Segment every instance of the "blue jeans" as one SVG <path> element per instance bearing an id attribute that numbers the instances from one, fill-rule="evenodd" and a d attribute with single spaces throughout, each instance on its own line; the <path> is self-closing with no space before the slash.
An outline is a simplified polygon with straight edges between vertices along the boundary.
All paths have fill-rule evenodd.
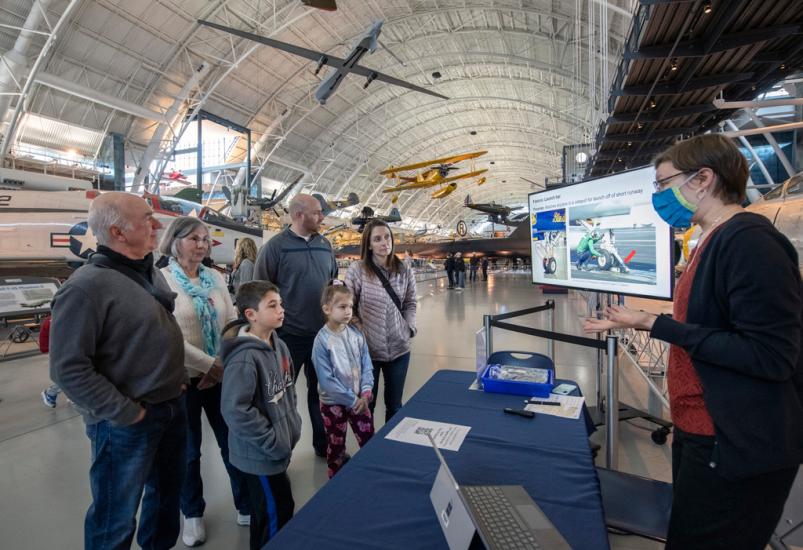
<path id="1" fill-rule="evenodd" d="M 183 398 L 179 397 L 156 405 L 146 405 L 146 418 L 131 426 L 115 426 L 106 420 L 85 427 L 91 443 L 91 456 L 90 481 L 93 500 L 85 518 L 85 550 L 104 550 L 129 549 L 136 529 L 136 514 L 141 499 L 142 503 L 137 541 L 144 550 L 171 549 L 176 543 L 180 530 L 179 499 L 181 485 L 184 477 L 186 440 L 186 411 Z"/>
<path id="2" fill-rule="evenodd" d="M 402 406 L 402 402 L 403 390 L 410 359 L 410 353 L 408 352 L 391 361 L 386 362 L 380 361 L 373 361 L 373 372 L 374 376 L 373 395 L 373 399 L 370 405 L 372 416 L 374 411 L 375 405 L 378 395 L 379 376 L 382 372 L 384 379 L 384 399 L 386 408 L 385 421 L 388 422 L 391 418 Z"/>
<path id="3" fill-rule="evenodd" d="M 221 452 L 221 456 L 230 481 L 235 506 L 242 515 L 250 515 L 250 505 L 248 500 L 247 487 L 241 473 L 229 463 L 228 440 L 228 429 L 221 413 L 221 384 L 202 390 L 196 389 L 200 378 L 191 379 L 185 396 L 188 422 L 186 460 L 186 475 L 181 492 L 181 510 L 185 517 L 192 518 L 202 517 L 205 510 L 205 501 L 203 497 L 203 482 L 201 476 L 201 454 L 202 432 L 201 414 L 203 409 Z"/>
<path id="4" fill-rule="evenodd" d="M 460 288 L 465 288 L 465 271 L 458 271 L 460 272 L 456 272 L 455 276 L 456 280 L 456 285 Z"/>
<path id="5" fill-rule="evenodd" d="M 318 456 L 326 456 L 327 443 L 320 408 L 318 389 L 318 378 L 312 360 L 312 348 L 314 344 L 315 336 L 296 335 L 280 331 L 279 335 L 288 347 L 294 367 L 294 378 L 296 382 L 303 367 L 307 383 L 307 397 L 308 411 L 313 434 L 313 448 Z"/>
<path id="6" fill-rule="evenodd" d="M 592 255 L 590 251 L 585 251 L 578 258 L 576 266 L 578 270 L 585 266 L 586 263 L 591 259 Z"/>

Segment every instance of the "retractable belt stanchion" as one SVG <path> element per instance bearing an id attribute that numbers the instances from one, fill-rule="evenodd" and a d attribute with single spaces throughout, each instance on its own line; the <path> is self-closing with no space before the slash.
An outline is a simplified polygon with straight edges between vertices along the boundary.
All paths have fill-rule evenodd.
<path id="1" fill-rule="evenodd" d="M 485 355 L 486 361 L 490 356 L 493 350 L 492 339 L 492 329 L 491 324 L 492 316 L 487 314 L 483 316 L 483 320 L 485 332 Z"/>
<path id="2" fill-rule="evenodd" d="M 607 361 L 607 371 L 606 375 L 607 379 L 606 436 L 606 467 L 614 470 L 618 469 L 618 445 L 619 401 L 618 394 L 619 387 L 618 364 L 618 337 L 609 335 L 606 339 Z"/>
<path id="3" fill-rule="evenodd" d="M 546 305 L 550 308 L 548 311 L 548 318 L 549 328 L 551 332 L 555 332 L 556 325 L 555 306 L 555 300 L 547 300 Z M 555 348 L 554 343 L 552 339 L 547 339 L 547 354 L 553 362 L 553 366 L 556 362 L 555 355 Z"/>
<path id="4" fill-rule="evenodd" d="M 597 400 L 595 406 L 588 406 L 588 412 L 595 425 L 606 425 L 607 431 L 606 463 L 609 468 L 615 469 L 618 461 L 618 421 L 633 418 L 643 418 L 658 425 L 660 430 L 668 430 L 671 423 L 629 406 L 620 404 L 618 393 L 619 386 L 618 361 L 618 337 L 609 334 L 606 339 L 583 337 L 559 333 L 554 330 L 555 320 L 554 315 L 555 303 L 551 299 L 545 305 L 497 315 L 484 315 L 483 319 L 486 336 L 485 349 L 489 358 L 493 350 L 492 328 L 496 328 L 548 339 L 548 350 L 554 361 L 554 341 L 596 349 L 599 355 L 596 384 Z M 549 310 L 551 331 L 520 326 L 502 320 Z M 602 395 L 601 372 L 602 352 L 607 354 L 606 389 L 605 400 Z M 596 302 L 601 305 L 602 300 Z"/>

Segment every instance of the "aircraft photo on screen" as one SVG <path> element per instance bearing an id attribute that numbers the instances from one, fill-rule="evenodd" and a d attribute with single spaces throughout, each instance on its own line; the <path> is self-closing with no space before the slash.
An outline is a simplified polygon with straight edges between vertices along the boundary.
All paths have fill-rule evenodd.
<path id="1" fill-rule="evenodd" d="M 604 205 L 600 204 L 591 207 L 587 206 L 572 209 L 568 235 L 568 243 L 570 254 L 571 277 L 577 279 L 620 281 L 628 281 L 652 285 L 657 284 L 656 262 L 655 227 L 650 217 L 640 216 L 636 211 L 649 207 L 623 207 L 606 209 Z"/>
<path id="2" fill-rule="evenodd" d="M 658 217 L 651 204 L 654 175 L 653 168 L 642 168 L 565 187 L 529 194 L 533 282 L 582 289 L 666 299 L 671 299 L 673 286 L 671 228 Z"/>

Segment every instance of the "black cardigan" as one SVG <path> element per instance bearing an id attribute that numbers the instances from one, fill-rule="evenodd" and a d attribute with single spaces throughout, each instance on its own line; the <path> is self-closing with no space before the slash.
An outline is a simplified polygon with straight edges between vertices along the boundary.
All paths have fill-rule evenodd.
<path id="1" fill-rule="evenodd" d="M 658 316 L 650 336 L 682 347 L 689 355 L 702 383 L 704 401 L 715 426 L 716 442 L 711 464 L 724 477 L 734 480 L 803 463 L 803 303 L 803 290 L 796 251 L 790 242 L 765 217 L 751 213 L 740 213 L 728 221 L 712 236 L 702 255 L 692 284 L 686 323 L 680 323 L 666 316 Z"/>

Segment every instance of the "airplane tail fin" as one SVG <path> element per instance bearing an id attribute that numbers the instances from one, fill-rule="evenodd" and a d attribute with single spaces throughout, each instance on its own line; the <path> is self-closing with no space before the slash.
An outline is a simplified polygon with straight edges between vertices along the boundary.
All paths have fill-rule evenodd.
<path id="1" fill-rule="evenodd" d="M 351 206 L 358 204 L 360 200 L 358 195 L 356 193 L 352 192 L 348 194 L 347 199 L 347 203 Z"/>
<path id="2" fill-rule="evenodd" d="M 470 194 L 467 194 L 464 201 L 465 206 L 469 206 L 469 204 L 471 204 Z"/>
<path id="3" fill-rule="evenodd" d="M 401 215 L 399 209 L 395 207 L 393 207 L 390 211 L 388 218 L 389 223 L 390 222 L 396 222 L 401 221 Z"/>

